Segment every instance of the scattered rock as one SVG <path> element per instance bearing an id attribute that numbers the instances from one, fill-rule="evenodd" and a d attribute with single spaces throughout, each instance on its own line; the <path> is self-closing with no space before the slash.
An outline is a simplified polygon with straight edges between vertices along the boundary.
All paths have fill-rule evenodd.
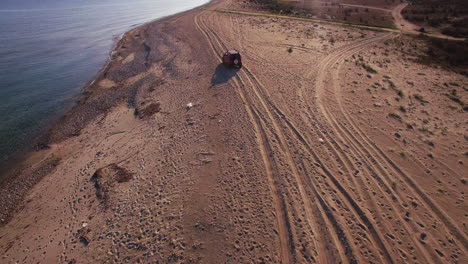
<path id="1" fill-rule="evenodd" d="M 215 152 L 209 151 L 204 151 L 199 153 L 201 155 L 215 155 Z"/>
<path id="2" fill-rule="evenodd" d="M 41 143 L 41 142 L 37 144 L 36 145 L 34 148 L 36 151 L 47 150 L 45 149 L 50 149 L 50 146 L 47 144 L 45 143 Z"/>
<path id="3" fill-rule="evenodd" d="M 161 104 L 158 102 L 154 103 L 152 103 L 148 105 L 142 109 L 138 108 L 135 109 L 135 115 L 136 115 L 141 119 L 142 119 L 146 117 L 150 117 L 157 113 L 159 113 L 161 110 Z"/>
<path id="4" fill-rule="evenodd" d="M 116 86 L 116 83 L 113 81 L 109 79 L 104 79 L 100 81 L 98 85 L 103 88 L 104 88 L 108 89 Z"/>
<path id="5" fill-rule="evenodd" d="M 85 246 L 88 246 L 90 242 L 89 239 L 89 238 L 84 235 L 83 235 L 79 237 L 79 241 Z"/>

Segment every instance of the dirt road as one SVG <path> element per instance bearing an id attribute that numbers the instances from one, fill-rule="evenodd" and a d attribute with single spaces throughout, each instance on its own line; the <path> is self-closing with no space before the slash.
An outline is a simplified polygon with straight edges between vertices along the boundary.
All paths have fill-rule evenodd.
<path id="1" fill-rule="evenodd" d="M 414 35 L 418 34 L 422 34 L 421 33 L 420 29 L 424 27 L 422 27 L 412 23 L 404 18 L 402 14 L 403 9 L 407 7 L 409 3 L 402 3 L 398 5 L 392 10 L 391 9 L 393 19 L 394 19 L 396 27 L 404 33 L 414 34 Z M 458 38 L 445 35 L 440 32 L 434 32 L 425 32 L 425 34 L 431 37 L 435 38 L 452 40 L 461 41 L 465 41 L 465 39 L 463 38 Z"/>
<path id="2" fill-rule="evenodd" d="M 391 12 L 392 10 L 386 8 L 370 6 L 361 5 L 349 4 L 338 4 L 341 6 L 350 7 L 365 8 L 363 9 L 377 10 L 387 12 Z"/>
<path id="3" fill-rule="evenodd" d="M 15 216 L 0 229 L 0 248 L 3 263 L 46 263 L 54 262 L 77 263 L 253 263 L 465 263 L 467 252 L 465 185 L 466 144 L 459 139 L 466 130 L 462 110 L 444 94 L 449 86 L 463 102 L 467 94 L 461 87 L 468 85 L 468 80 L 451 72 L 419 64 L 404 51 L 415 48 L 411 39 L 392 32 L 379 32 L 303 20 L 224 13 L 214 10 L 239 8 L 237 1 L 217 1 L 208 6 L 133 30 L 119 43 L 109 66 L 96 81 L 85 102 L 74 109 L 57 127 L 70 128 L 71 138 L 56 133 L 47 157 L 60 157 L 60 164 L 33 188 Z M 220 62 L 220 53 L 229 48 L 238 48 L 243 56 L 244 67 L 240 70 L 226 69 Z M 109 109 L 91 116 L 90 103 L 119 96 Z"/>
<path id="4" fill-rule="evenodd" d="M 420 28 L 420 27 L 404 19 L 402 15 L 402 10 L 408 6 L 408 3 L 402 3 L 398 5 L 392 10 L 392 15 L 395 21 L 395 25 L 401 30 L 404 32 L 411 33 L 417 33 Z"/>
<path id="5" fill-rule="evenodd" d="M 413 259 L 424 259 L 423 262 L 439 262 L 440 254 L 421 245 L 417 238 L 410 235 L 418 231 L 416 225 L 405 219 L 407 199 L 403 194 L 391 191 L 393 182 L 398 181 L 404 185 L 405 192 L 423 203 L 425 215 L 431 215 L 444 223 L 444 229 L 460 239 L 466 250 L 467 241 L 464 233 L 406 172 L 389 158 L 379 146 L 375 144 L 347 113 L 342 102 L 340 71 L 345 60 L 377 43 L 396 37 L 393 33 L 381 34 L 344 45 L 334 50 L 301 78 L 300 86 L 298 96 L 290 115 L 281 109 L 289 107 L 282 102 L 274 102 L 267 87 L 273 86 L 270 80 L 266 86 L 254 72 L 255 66 L 250 67 L 250 61 L 256 61 L 243 42 L 250 39 L 242 30 L 237 19 L 231 17 L 234 34 L 230 39 L 237 39 L 238 45 L 250 58 L 245 66 L 232 80 L 232 84 L 239 92 L 256 132 L 258 144 L 273 198 L 273 202 L 279 233 L 280 256 L 283 263 L 305 262 L 310 257 L 321 263 L 350 263 L 374 261 L 381 263 L 400 263 L 397 251 L 411 252 Z M 215 28 L 219 19 L 215 14 L 201 13 L 196 22 L 207 38 L 213 50 L 213 57 L 217 56 L 217 50 L 227 50 L 229 41 L 223 40 L 216 31 L 227 37 L 230 32 L 210 29 L 209 23 Z M 315 255 L 299 254 L 295 245 L 305 243 L 297 235 L 291 223 L 297 221 L 291 211 L 303 216 L 305 224 L 301 231 L 308 230 L 312 235 Z M 367 173 L 375 178 L 373 183 L 352 179 L 349 186 L 338 178 L 354 173 Z M 312 143 L 318 139 L 328 150 L 327 155 L 319 154 Z M 368 234 L 367 241 L 356 240 L 358 231 L 360 225 Z M 406 241 L 400 245 L 412 245 L 405 249 L 396 249 L 389 237 L 393 240 Z M 341 217 L 332 215 L 331 211 L 336 210 L 331 201 L 342 210 Z M 403 229 L 396 235 L 383 230 L 393 230 L 396 224 Z M 386 210 L 395 213 L 395 217 L 384 219 Z M 335 232 L 326 232 L 315 227 L 324 225 Z M 281 170 L 287 171 L 290 179 L 281 179 Z M 325 182 L 313 178 L 313 174 L 323 175 Z M 306 162 L 316 164 L 317 168 L 307 168 Z M 323 196 L 326 189 L 334 198 Z M 373 216 L 368 216 L 369 207 L 374 209 Z M 381 210 L 377 204 L 384 204 L 387 209 Z M 363 247 L 375 253 L 361 252 Z M 354 219 L 355 223 L 345 223 L 347 219 Z M 366 205 L 358 203 L 362 199 L 367 201 Z M 260 63 L 266 68 L 269 63 Z M 332 164 L 325 160 L 335 160 Z M 297 190 L 293 195 L 290 190 Z M 375 194 L 368 193 L 372 189 Z M 295 124 L 302 124 L 302 128 Z"/>

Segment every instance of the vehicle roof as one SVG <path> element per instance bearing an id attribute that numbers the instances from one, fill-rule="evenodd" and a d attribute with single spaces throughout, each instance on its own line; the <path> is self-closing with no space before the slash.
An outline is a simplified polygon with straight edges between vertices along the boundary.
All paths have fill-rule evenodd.
<path id="1" fill-rule="evenodd" d="M 238 54 L 240 53 L 236 50 L 228 50 L 227 52 L 230 54 Z"/>

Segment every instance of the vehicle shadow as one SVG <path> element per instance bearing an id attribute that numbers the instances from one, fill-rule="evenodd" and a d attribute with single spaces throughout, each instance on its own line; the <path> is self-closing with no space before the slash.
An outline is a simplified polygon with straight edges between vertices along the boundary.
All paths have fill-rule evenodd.
<path id="1" fill-rule="evenodd" d="M 211 81 L 211 85 L 214 86 L 228 82 L 231 78 L 235 76 L 239 70 L 238 68 L 229 68 L 225 66 L 225 65 L 221 63 L 216 68 Z"/>

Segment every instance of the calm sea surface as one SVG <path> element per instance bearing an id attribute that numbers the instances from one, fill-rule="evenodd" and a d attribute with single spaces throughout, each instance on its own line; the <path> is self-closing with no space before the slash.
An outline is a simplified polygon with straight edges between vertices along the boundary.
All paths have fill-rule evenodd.
<path id="1" fill-rule="evenodd" d="M 132 28 L 155 19 L 193 8 L 209 1 L 206 0 L 41 0 L 0 0 L 0 170 L 15 153 L 23 149 L 54 120 L 70 107 L 86 83 L 93 78 L 106 61 L 115 41 L 125 32 Z"/>

